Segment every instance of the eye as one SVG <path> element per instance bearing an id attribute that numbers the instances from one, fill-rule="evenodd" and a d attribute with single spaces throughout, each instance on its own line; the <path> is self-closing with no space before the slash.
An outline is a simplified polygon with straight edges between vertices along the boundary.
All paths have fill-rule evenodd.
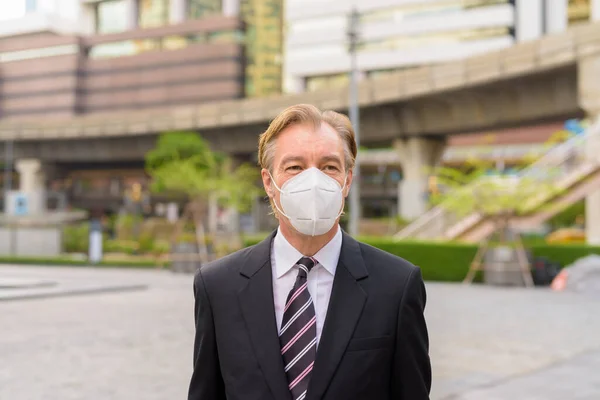
<path id="1" fill-rule="evenodd" d="M 301 170 L 301 166 L 297 165 L 293 165 L 288 167 L 287 166 L 286 171 L 297 171 Z"/>
<path id="2" fill-rule="evenodd" d="M 339 171 L 339 168 L 334 165 L 327 165 L 326 167 L 325 165 L 325 170 L 326 170 L 330 171 L 335 172 Z"/>

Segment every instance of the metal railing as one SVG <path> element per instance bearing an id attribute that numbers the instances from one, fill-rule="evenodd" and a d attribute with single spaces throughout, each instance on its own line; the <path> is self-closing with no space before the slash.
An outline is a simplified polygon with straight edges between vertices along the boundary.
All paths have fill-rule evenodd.
<path id="1" fill-rule="evenodd" d="M 575 181 L 590 170 L 586 168 L 586 144 L 594 137 L 600 137 L 600 119 L 598 119 L 580 135 L 576 135 L 564 142 L 553 147 L 544 155 L 527 167 L 515 174 L 518 179 L 549 179 L 563 185 L 570 181 Z M 456 237 L 483 218 L 481 214 L 475 212 L 462 216 L 449 210 L 447 206 L 448 200 L 432 208 L 395 235 L 395 239 L 416 238 L 422 239 L 443 238 L 451 239 Z M 456 190 L 457 197 L 466 190 L 473 190 L 480 182 L 475 181 L 464 187 Z"/>

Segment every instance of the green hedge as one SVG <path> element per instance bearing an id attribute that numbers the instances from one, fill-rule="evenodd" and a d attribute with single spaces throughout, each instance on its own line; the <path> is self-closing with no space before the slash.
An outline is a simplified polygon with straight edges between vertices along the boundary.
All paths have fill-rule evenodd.
<path id="1" fill-rule="evenodd" d="M 103 261 L 96 265 L 92 265 L 86 260 L 82 259 L 82 260 L 65 257 L 31 257 L 9 256 L 0 256 L 0 264 L 11 264 L 45 266 L 89 266 L 112 267 L 135 268 L 153 268 L 163 265 L 159 263 L 150 261 L 127 260 L 119 261 Z"/>
<path id="2" fill-rule="evenodd" d="M 408 260 L 421 268 L 425 280 L 432 281 L 459 282 L 463 280 L 467 272 L 469 266 L 477 251 L 477 245 L 452 242 L 396 241 L 390 238 L 361 237 L 360 241 L 401 257 Z M 590 246 L 578 244 L 552 245 L 536 243 L 528 246 L 534 257 L 545 257 L 564 266 L 569 264 L 582 257 L 592 254 L 600 254 L 600 246 Z M 86 266 L 90 264 L 85 260 L 75 259 L 67 257 L 46 258 L 26 257 L 0 257 L 0 264 L 62 265 L 67 266 Z M 132 260 L 128 261 L 108 261 L 100 263 L 98 266 L 111 267 L 149 268 L 159 266 L 156 262 Z M 244 246 L 254 245 L 263 239 L 264 235 L 245 237 Z"/>
<path id="3" fill-rule="evenodd" d="M 478 247 L 468 244 L 445 242 L 430 242 L 408 241 L 397 242 L 391 238 L 380 238 L 364 237 L 358 239 L 365 243 L 406 259 L 421 268 L 424 279 L 432 281 L 458 282 L 463 280 L 468 270 L 468 268 L 476 253 Z M 263 238 L 254 236 L 245 239 L 245 246 L 256 244 Z"/>
<path id="4" fill-rule="evenodd" d="M 358 239 L 365 243 L 406 259 L 421 268 L 425 280 L 432 281 L 459 282 L 463 280 L 467 273 L 469 266 L 477 251 L 477 245 L 471 244 L 452 242 L 400 241 L 396 241 L 391 238 L 381 238 L 363 237 Z M 565 266 L 584 256 L 592 254 L 600 254 L 600 246 L 597 247 L 577 244 L 555 245 L 542 244 L 536 243 L 528 247 L 534 257 L 544 257 Z M 265 236 L 253 236 L 245 239 L 246 247 L 257 243 Z"/>
<path id="5" fill-rule="evenodd" d="M 590 246 L 583 244 L 574 244 L 552 245 L 545 244 L 543 245 L 533 245 L 529 247 L 531 250 L 534 257 L 545 257 L 552 261 L 559 263 L 563 267 L 572 263 L 578 259 L 592 254 L 596 254 L 600 255 L 600 246 Z"/>

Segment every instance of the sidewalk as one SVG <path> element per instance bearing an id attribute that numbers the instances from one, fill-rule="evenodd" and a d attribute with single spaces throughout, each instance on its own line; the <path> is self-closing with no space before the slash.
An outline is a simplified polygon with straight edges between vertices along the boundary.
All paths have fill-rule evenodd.
<path id="1" fill-rule="evenodd" d="M 193 312 L 192 275 L 175 275 L 168 271 L 8 266 L 0 266 L 0 275 L 6 280 L 68 281 L 78 285 L 108 281 L 127 286 L 148 286 L 145 290 L 106 293 L 0 302 L 0 325 L 3 329 L 0 339 L 0 399 L 89 400 L 160 400 L 185 398 L 191 372 L 194 327 Z M 428 283 L 427 323 L 429 327 L 434 379 L 431 400 L 600 400 L 600 299 L 541 290 L 508 289 Z"/>

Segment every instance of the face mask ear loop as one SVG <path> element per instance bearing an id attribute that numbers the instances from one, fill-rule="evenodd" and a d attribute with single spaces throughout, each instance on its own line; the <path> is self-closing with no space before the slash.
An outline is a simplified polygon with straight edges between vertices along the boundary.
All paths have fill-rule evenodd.
<path id="1" fill-rule="evenodd" d="M 344 190 L 347 185 L 347 179 L 348 175 L 347 174 L 344 181 L 344 185 L 341 189 L 342 195 Z M 344 206 L 342 205 L 341 209 L 336 218 L 337 220 L 344 212 Z"/>
<path id="2" fill-rule="evenodd" d="M 273 199 L 273 203 L 278 212 L 287 218 L 291 221 L 291 218 L 279 208 L 275 199 L 274 197 Z M 282 191 L 277 185 L 270 172 L 271 171 L 268 171 L 271 181 L 276 188 L 281 194 Z"/>
<path id="3" fill-rule="evenodd" d="M 267 171 L 271 179 L 271 181 L 276 188 L 279 192 L 281 192 L 283 191 L 279 188 L 271 174 L 270 171 Z"/>

